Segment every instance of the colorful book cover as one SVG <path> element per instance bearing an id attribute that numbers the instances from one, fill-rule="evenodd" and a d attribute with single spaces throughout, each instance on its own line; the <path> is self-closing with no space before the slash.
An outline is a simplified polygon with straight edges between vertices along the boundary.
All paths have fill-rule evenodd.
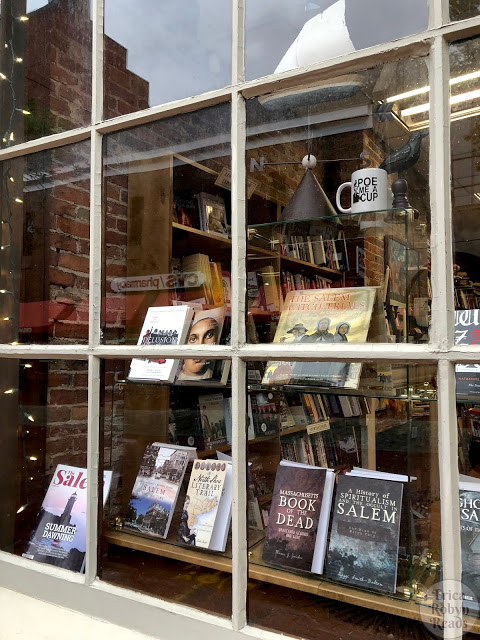
<path id="1" fill-rule="evenodd" d="M 339 475 L 334 504 L 331 533 L 325 573 L 329 578 L 361 587 L 392 593 L 396 591 L 397 566 L 403 485 L 399 482 L 369 478 Z"/>
<path id="2" fill-rule="evenodd" d="M 376 287 L 364 287 L 360 288 L 330 289 L 314 289 L 288 292 L 276 331 L 274 342 L 287 344 L 295 342 L 311 344 L 316 343 L 359 343 L 366 342 L 376 295 Z M 357 362 L 353 364 L 337 362 L 278 362 L 268 362 L 262 384 L 273 385 L 289 384 L 349 388 L 358 389 L 361 367 Z"/>
<path id="3" fill-rule="evenodd" d="M 251 399 L 252 413 L 255 438 L 277 434 L 279 430 L 279 417 L 273 393 L 269 392 L 252 393 Z"/>
<path id="4" fill-rule="evenodd" d="M 177 541 L 184 544 L 205 548 L 209 547 L 224 486 L 227 470 L 227 462 L 214 460 L 196 460 L 193 465 L 181 518 L 181 522 L 177 534 Z"/>
<path id="5" fill-rule="evenodd" d="M 468 344 L 466 345 L 480 344 L 480 309 L 471 309 L 467 310 L 459 310 L 455 311 L 455 344 Z M 480 364 L 472 363 L 456 365 L 455 369 L 456 387 L 456 393 L 460 395 L 480 395 Z"/>
<path id="6" fill-rule="evenodd" d="M 459 503 L 460 511 L 460 524 L 462 559 L 462 584 L 469 588 L 474 594 L 478 594 L 480 589 L 480 483 L 460 483 Z M 478 611 L 478 601 L 471 601 L 467 590 L 463 595 L 467 607 L 474 608 Z"/>
<path id="7" fill-rule="evenodd" d="M 153 443 L 146 448 L 138 474 L 134 485 L 124 521 L 124 527 L 155 538 L 166 538 L 174 511 L 181 485 L 189 459 L 190 454 L 189 450 L 169 447 L 160 443 Z"/>
<path id="8" fill-rule="evenodd" d="M 186 337 L 186 344 L 193 346 L 198 345 L 212 345 L 219 344 L 221 338 L 225 315 L 225 306 L 215 308 L 195 311 L 193 321 Z M 206 358 L 189 358 L 182 361 L 178 371 L 177 382 L 183 383 L 188 382 L 192 383 L 211 379 L 218 368 L 219 363 L 223 362 Z"/>
<path id="9" fill-rule="evenodd" d="M 224 397 L 222 393 L 216 394 L 201 395 L 198 398 L 203 435 L 204 437 L 204 445 L 207 450 L 227 444 L 227 435 Z"/>
<path id="10" fill-rule="evenodd" d="M 77 572 L 84 571 L 86 548 L 87 469 L 58 464 L 42 504 L 37 523 L 23 556 L 31 560 L 52 565 Z M 103 501 L 104 505 L 109 493 L 112 475 L 112 471 L 104 471 Z"/>
<path id="11" fill-rule="evenodd" d="M 323 498 L 327 469 L 290 464 L 283 460 L 277 470 L 264 546 L 263 553 L 263 560 L 269 563 L 306 571 L 311 571 Z M 328 528 L 328 516 L 321 526 Z"/>
<path id="12" fill-rule="evenodd" d="M 137 345 L 159 346 L 184 344 L 193 314 L 193 310 L 187 304 L 167 307 L 150 307 L 147 311 L 142 329 Z M 146 359 L 134 358 L 131 362 L 130 371 L 128 377 L 131 380 L 154 382 L 173 382 L 179 365 L 179 360 L 160 358 L 150 358 Z"/>

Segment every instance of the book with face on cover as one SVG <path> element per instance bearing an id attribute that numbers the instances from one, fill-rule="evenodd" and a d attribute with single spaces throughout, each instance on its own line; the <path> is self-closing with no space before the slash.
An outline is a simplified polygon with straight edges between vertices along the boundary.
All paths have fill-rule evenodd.
<path id="1" fill-rule="evenodd" d="M 302 344 L 323 343 L 338 344 L 366 342 L 378 287 L 361 287 L 357 288 L 314 289 L 292 291 L 287 294 L 273 342 L 287 344 L 297 342 Z M 307 385 L 356 389 L 359 384 L 361 369 L 360 363 L 268 361 L 262 383 L 266 385 Z"/>
<path id="2" fill-rule="evenodd" d="M 321 574 L 323 569 L 334 480 L 333 470 L 282 460 L 277 470 L 263 552 L 263 560 L 273 564 Z"/>
<path id="3" fill-rule="evenodd" d="M 155 538 L 166 538 L 168 533 L 181 485 L 188 463 L 196 454 L 195 448 L 177 446 L 155 442 L 146 447 L 133 489 L 124 520 L 124 528 Z"/>
<path id="4" fill-rule="evenodd" d="M 23 556 L 28 559 L 43 563 L 49 564 L 76 572 L 83 572 L 85 564 L 86 546 L 87 469 L 59 464 L 56 469 L 44 498 L 37 522 Z M 106 502 L 110 488 L 112 471 L 104 471 L 103 504 Z"/>
<path id="5" fill-rule="evenodd" d="M 219 544 L 219 538 L 223 542 L 223 535 L 229 524 L 224 517 L 222 526 L 218 525 L 215 532 L 217 517 L 220 518 L 226 509 L 220 507 L 227 475 L 228 462 L 215 460 L 196 460 L 193 465 L 181 518 L 181 522 L 177 534 L 177 541 L 183 544 L 212 549 L 211 543 L 215 545 L 216 551 Z"/>
<path id="6" fill-rule="evenodd" d="M 137 345 L 155 346 L 184 344 L 193 315 L 193 309 L 186 305 L 177 305 L 179 306 L 151 307 L 147 311 Z M 179 360 L 160 358 L 133 358 L 131 364 L 128 379 L 149 382 L 173 382 L 179 366 Z"/>
<path id="7" fill-rule="evenodd" d="M 331 532 L 325 572 L 328 577 L 338 581 L 387 593 L 395 593 L 396 587 L 400 527 L 403 487 L 401 475 L 398 482 L 380 477 L 366 477 L 346 474 L 339 476 L 334 501 Z"/>

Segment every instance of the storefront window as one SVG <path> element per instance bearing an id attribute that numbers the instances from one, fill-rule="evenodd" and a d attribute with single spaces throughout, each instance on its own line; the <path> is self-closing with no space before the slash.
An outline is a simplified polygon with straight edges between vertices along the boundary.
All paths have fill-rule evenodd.
<path id="1" fill-rule="evenodd" d="M 105 72 L 104 99 L 105 117 L 109 118 L 226 86 L 231 83 L 231 28 L 232 20 L 231 3 L 220 0 L 170 0 L 160 3 L 150 0 L 133 3 L 128 0 L 105 0 Z"/>
<path id="2" fill-rule="evenodd" d="M 418 105 L 428 98 L 427 59 L 420 58 L 410 61 L 401 61 L 307 86 L 249 100 L 247 104 L 248 288 L 248 338 L 250 342 L 397 342 L 428 343 L 431 292 L 429 243 L 430 221 L 428 175 L 428 119 Z M 318 327 L 323 315 L 325 326 Z"/>
<path id="3" fill-rule="evenodd" d="M 428 3 L 424 0 L 409 0 L 399 3 L 392 0 L 320 0 L 314 3 L 303 0 L 257 3 L 252 0 L 246 2 L 246 75 L 248 79 L 286 71 L 316 63 L 418 32 L 426 29 L 428 21 Z"/>
<path id="4" fill-rule="evenodd" d="M 0 165 L 2 188 L 0 195 L 1 220 L 0 271 L 0 342 L 5 343 L 48 343 L 53 344 L 86 343 L 88 338 L 89 261 L 90 143 L 83 142 L 4 161 Z"/>
<path id="5" fill-rule="evenodd" d="M 231 385 L 211 385 L 207 382 L 179 382 L 172 386 L 138 380 L 139 368 L 147 370 L 152 362 L 138 359 L 130 361 L 107 361 L 104 366 L 103 381 L 104 402 L 103 443 L 105 473 L 112 472 L 112 489 L 107 499 L 102 548 L 100 576 L 106 581 L 223 616 L 231 616 L 231 596 L 232 548 L 230 530 L 232 489 L 231 440 Z M 184 368 L 198 361 L 174 362 Z M 220 366 L 230 370 L 230 361 L 218 361 Z"/>
<path id="6" fill-rule="evenodd" d="M 1 148 L 10 146 L 47 135 L 65 131 L 90 124 L 91 114 L 92 24 L 88 0 L 77 2 L 48 2 L 44 0 L 32 0 L 26 3 L 18 0 L 4 0 L 0 9 L 0 99 L 2 106 L 0 113 Z"/>
<path id="7" fill-rule="evenodd" d="M 1 379 L 0 409 L 2 417 L 2 471 L 0 484 L 3 513 L 0 529 L 1 549 L 36 562 L 79 572 L 84 568 L 86 547 L 87 419 L 87 363 L 83 361 L 59 360 L 34 360 L 2 359 L 0 363 Z"/>
<path id="8" fill-rule="evenodd" d="M 451 20 L 460 20 L 477 16 L 479 14 L 480 8 L 478 0 L 450 0 L 450 16 Z"/>

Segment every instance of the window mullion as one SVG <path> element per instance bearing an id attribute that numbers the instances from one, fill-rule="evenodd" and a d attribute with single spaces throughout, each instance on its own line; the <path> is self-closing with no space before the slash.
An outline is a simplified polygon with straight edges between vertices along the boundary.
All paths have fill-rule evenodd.
<path id="1" fill-rule="evenodd" d="M 449 0 L 429 0 L 429 29 L 439 28 L 448 23 L 449 19 Z"/>
<path id="2" fill-rule="evenodd" d="M 245 77 L 245 69 L 244 65 L 245 59 L 244 55 L 245 51 L 245 0 L 232 0 L 232 84 L 236 85 L 244 81 Z"/>
<path id="3" fill-rule="evenodd" d="M 99 463 L 99 425 L 100 403 L 100 359 L 89 355 L 88 380 L 88 422 L 87 445 L 87 515 L 86 538 L 86 561 L 85 578 L 86 584 L 92 584 L 96 578 L 97 572 L 98 525 L 99 485 L 98 481 Z"/>
<path id="4" fill-rule="evenodd" d="M 99 123 L 103 118 L 103 80 L 104 58 L 104 0 L 93 0 L 92 33 L 92 123 Z"/>

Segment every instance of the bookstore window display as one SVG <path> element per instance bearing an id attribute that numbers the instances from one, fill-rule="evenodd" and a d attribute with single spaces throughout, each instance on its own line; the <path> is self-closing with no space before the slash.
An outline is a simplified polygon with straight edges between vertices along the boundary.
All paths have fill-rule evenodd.
<path id="1" fill-rule="evenodd" d="M 0 175 L 2 184 L 0 242 L 0 342 L 12 344 L 40 343 L 51 344 L 86 343 L 88 339 L 88 326 L 90 229 L 89 218 L 90 178 L 89 174 L 90 142 L 82 142 L 7 160 L 0 163 Z"/>
<path id="2" fill-rule="evenodd" d="M 2 391 L 0 398 L 0 409 L 2 417 L 2 461 L 1 490 L 3 513 L 0 529 L 1 549 L 33 561 L 78 572 L 84 571 L 86 549 L 87 425 L 87 387 L 88 367 L 85 361 L 1 359 L 0 364 Z M 107 494 L 111 474 L 107 473 L 105 487 Z"/>
<path id="3" fill-rule="evenodd" d="M 229 336 L 231 288 L 231 216 L 230 105 L 223 104 L 106 136 L 104 148 L 104 222 L 105 226 L 103 332 L 104 342 L 152 345 L 185 344 L 190 318 L 180 318 L 182 305 L 194 309 L 196 315 L 192 329 L 188 334 L 188 344 L 225 344 Z M 212 365 L 188 361 L 178 374 L 181 379 L 199 380 L 215 377 Z M 166 316 L 154 315 L 152 309 L 172 307 Z M 162 363 L 152 363 L 151 376 L 155 367 Z M 148 311 L 149 326 L 145 326 Z"/>
<path id="4" fill-rule="evenodd" d="M 314 638 L 327 618 L 341 627 L 342 616 L 356 605 L 406 618 L 402 626 L 405 633 L 423 633 L 419 620 L 427 589 L 440 576 L 440 506 L 436 398 L 436 369 L 428 365 L 383 365 L 373 362 L 360 363 L 360 384 L 355 392 L 341 387 L 335 390 L 325 386 L 264 385 L 250 384 L 248 394 L 247 446 L 249 490 L 249 573 L 252 583 L 249 593 L 249 620 L 252 625 L 293 635 L 302 627 L 302 637 Z M 250 370 L 267 370 L 271 362 L 250 362 Z M 383 370 L 383 383 L 372 390 L 368 380 L 379 378 L 378 370 Z M 311 364 L 325 370 L 331 363 L 316 362 Z M 305 613 L 297 614 L 298 599 L 303 603 Z M 350 603 L 332 605 L 325 597 Z M 273 608 L 276 612 L 275 623 L 269 613 Z M 366 626 L 370 616 L 362 615 Z M 258 530 L 264 535 L 258 542 Z"/>
<path id="5" fill-rule="evenodd" d="M 417 91 L 428 84 L 427 59 L 404 60 L 325 81 L 320 84 L 251 99 L 247 103 L 247 169 L 248 222 L 247 333 L 248 342 L 303 343 L 402 342 L 425 343 L 429 338 L 431 289 L 430 278 L 430 220 L 428 180 L 428 121 L 417 115 Z"/>
<path id="6" fill-rule="evenodd" d="M 231 541 L 230 528 L 232 503 L 231 426 L 231 385 L 210 384 L 208 379 L 170 385 L 136 377 L 140 366 L 149 367 L 144 360 L 105 361 L 102 376 L 104 402 L 103 441 L 104 473 L 112 474 L 112 489 L 106 501 L 99 575 L 103 580 L 223 616 L 231 616 Z M 185 361 L 174 360 L 175 369 L 181 370 Z M 219 360 L 218 365 L 229 369 L 229 362 Z"/>
<path id="7" fill-rule="evenodd" d="M 479 3 L 475 0 L 450 0 L 450 20 L 460 20 L 477 16 L 479 13 Z"/>

